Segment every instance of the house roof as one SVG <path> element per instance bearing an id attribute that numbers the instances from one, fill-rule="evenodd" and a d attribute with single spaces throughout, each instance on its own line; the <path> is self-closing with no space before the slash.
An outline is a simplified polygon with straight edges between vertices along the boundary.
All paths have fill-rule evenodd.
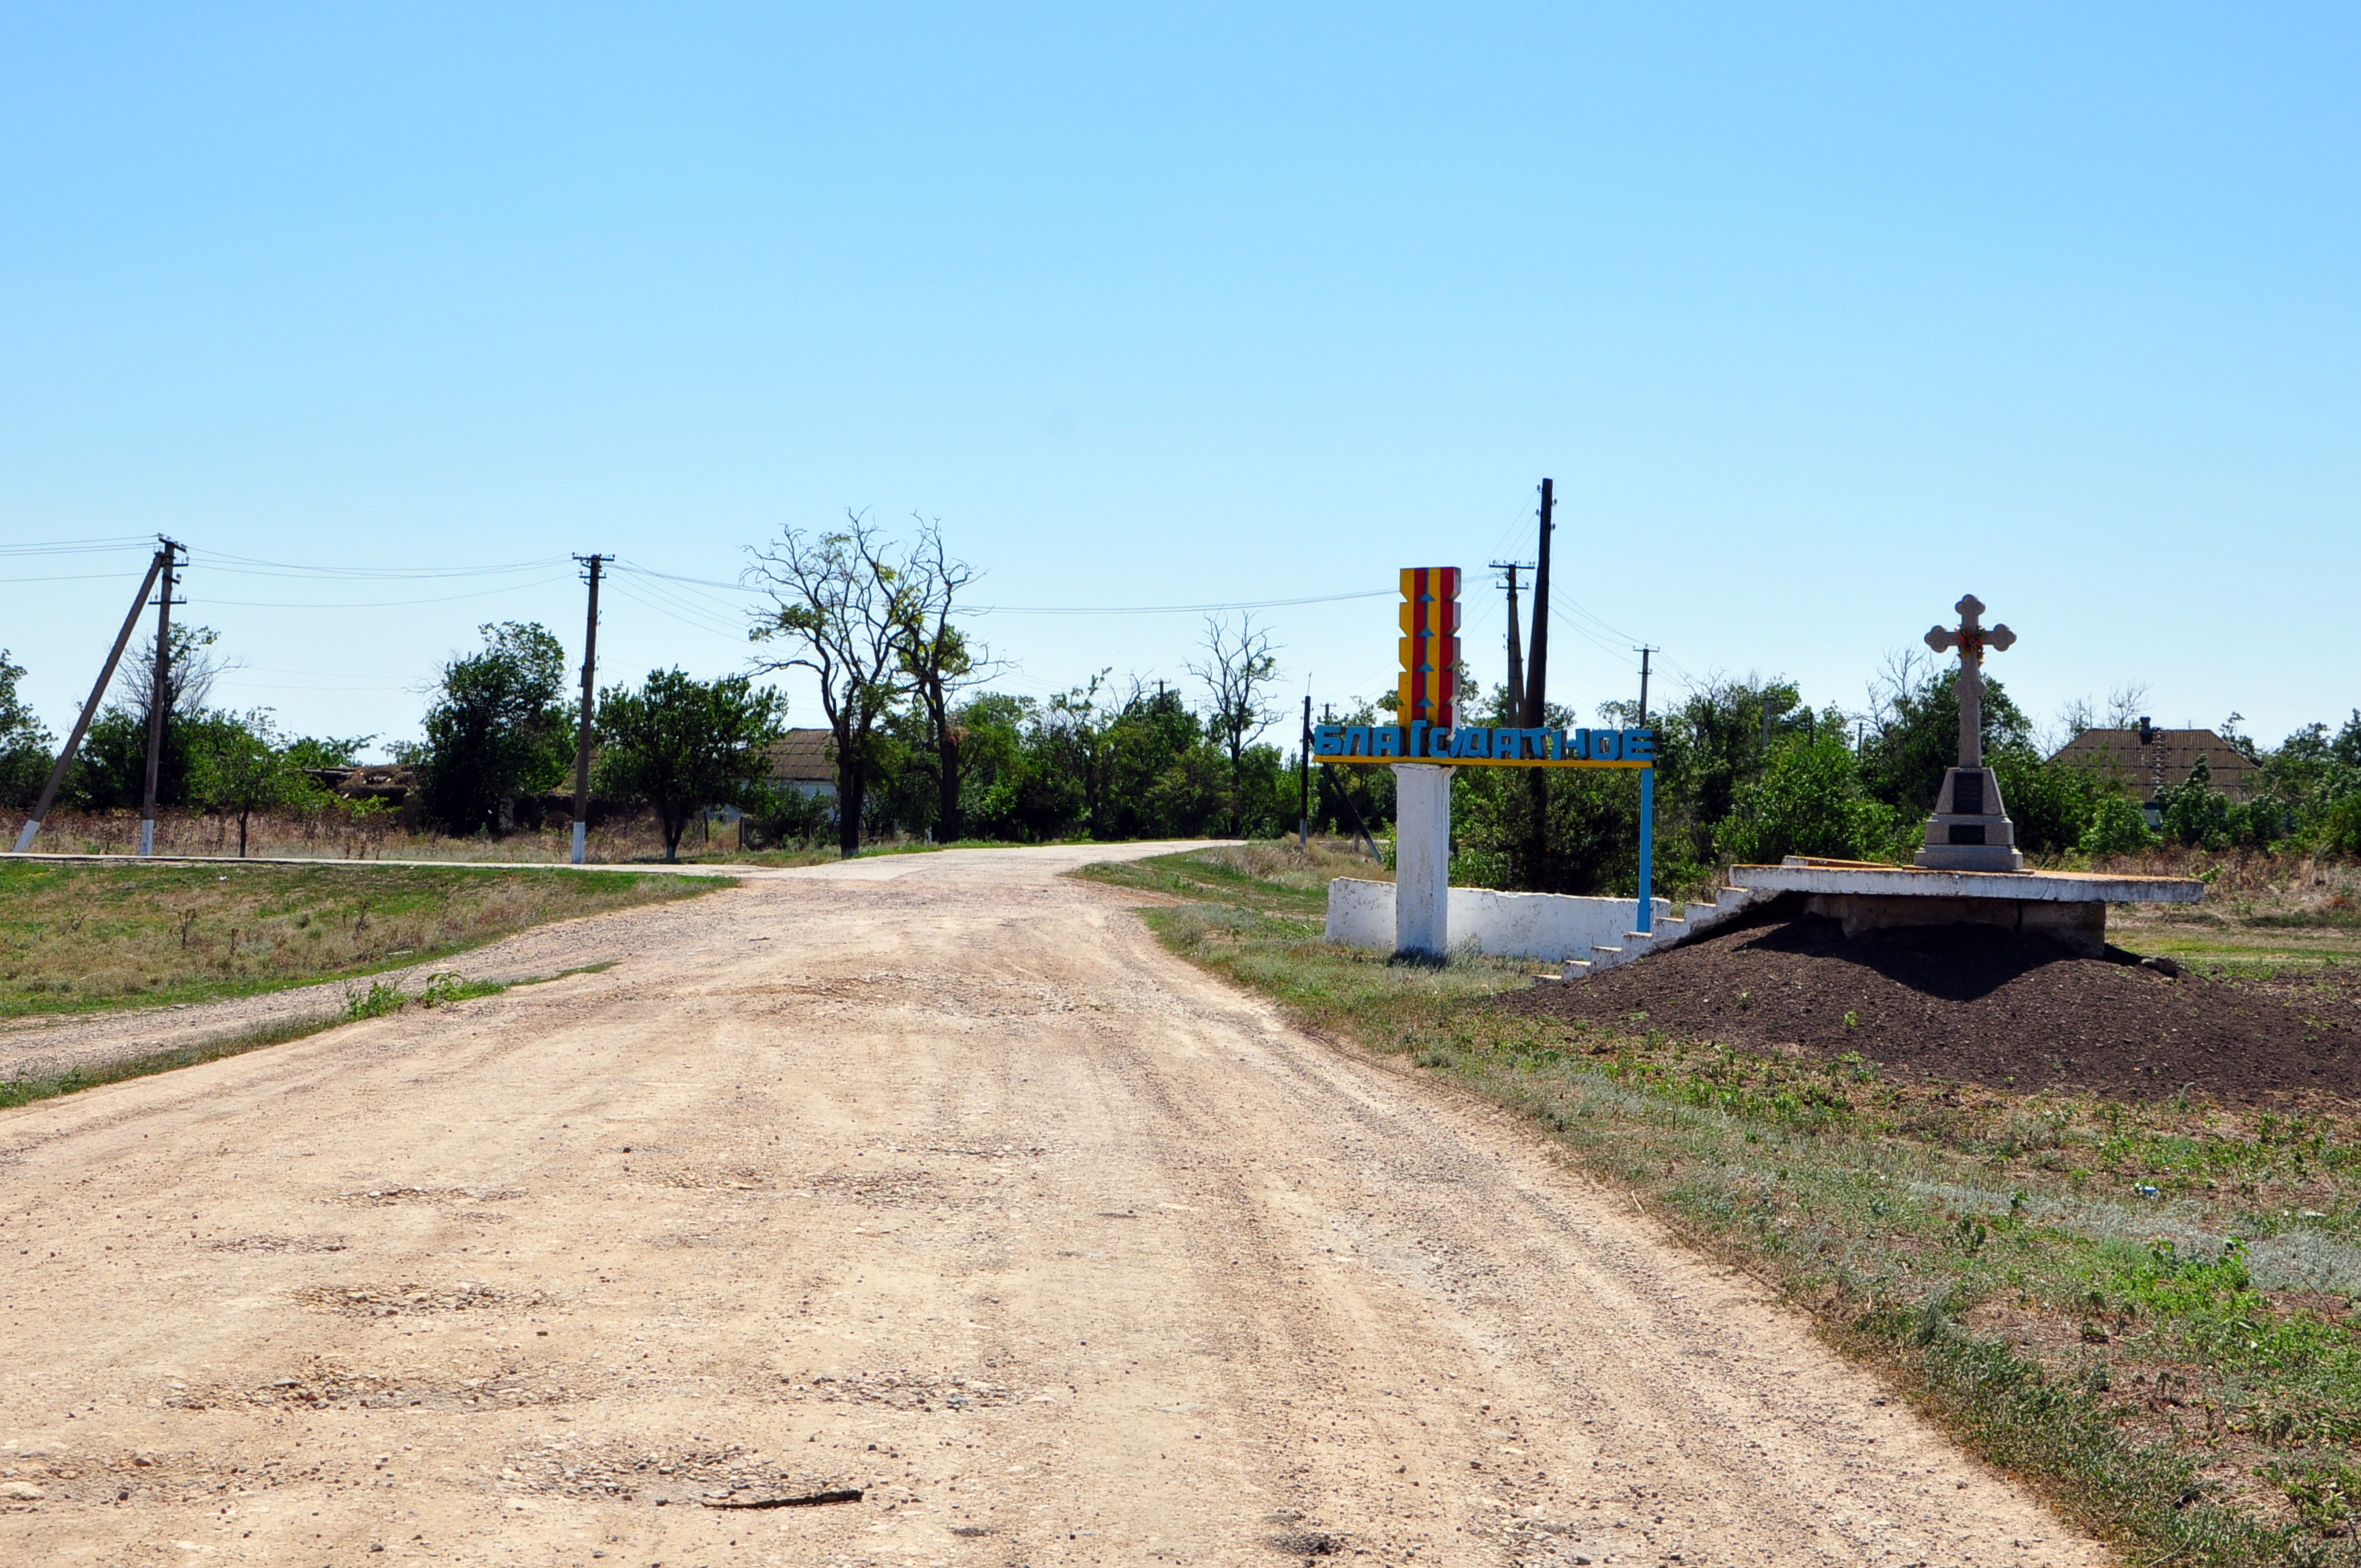
<path id="1" fill-rule="evenodd" d="M 2145 742 L 2141 729 L 2084 729 L 2052 756 L 2052 761 L 2101 768 L 2118 773 L 2144 801 L 2151 801 L 2159 788 L 2183 785 L 2200 756 L 2207 760 L 2213 787 L 2235 799 L 2248 797 L 2259 769 L 2216 732 L 2206 729 L 2148 729 Z"/>
<path id="2" fill-rule="evenodd" d="M 837 769 L 831 758 L 832 732 L 826 729 L 791 729 L 769 748 L 772 780 L 782 783 L 835 784 Z"/>

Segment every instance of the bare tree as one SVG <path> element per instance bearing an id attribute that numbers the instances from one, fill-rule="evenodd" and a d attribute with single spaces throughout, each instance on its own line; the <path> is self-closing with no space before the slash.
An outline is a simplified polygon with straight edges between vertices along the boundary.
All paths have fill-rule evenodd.
<path id="1" fill-rule="evenodd" d="M 915 620 L 906 563 L 896 557 L 865 512 L 850 510 L 843 529 L 818 535 L 785 527 L 777 544 L 757 553 L 747 576 L 763 584 L 773 602 L 749 633 L 755 641 L 782 641 L 794 651 L 787 658 L 757 662 L 763 673 L 799 667 L 814 672 L 833 739 L 840 854 L 848 858 L 857 853 L 866 788 L 874 763 L 875 727 L 911 686 L 901 662 L 906 630 Z"/>
<path id="2" fill-rule="evenodd" d="M 2136 727 L 2143 707 L 2147 705 L 2150 688 L 2147 684 L 2127 682 L 2117 685 L 2110 694 L 2106 710 L 2106 729 L 2128 729 Z"/>
<path id="3" fill-rule="evenodd" d="M 937 840 L 949 842 L 964 835 L 960 801 L 961 732 L 953 714 L 953 701 L 960 688 L 988 677 L 994 667 L 984 650 L 950 621 L 958 597 L 979 575 L 964 562 L 949 556 L 937 521 L 917 518 L 918 536 L 907 557 L 906 621 L 901 631 L 900 667 L 927 715 L 934 743 L 938 795 Z"/>
<path id="4" fill-rule="evenodd" d="M 1232 764 L 1232 836 L 1243 836 L 1243 755 L 1246 746 L 1279 717 L 1278 709 L 1270 705 L 1268 694 L 1276 682 L 1275 645 L 1268 630 L 1257 627 L 1250 615 L 1241 613 L 1234 628 L 1219 615 L 1207 617 L 1203 663 L 1190 663 L 1187 669 L 1207 687 L 1212 711 L 1209 728 L 1226 751 Z"/>

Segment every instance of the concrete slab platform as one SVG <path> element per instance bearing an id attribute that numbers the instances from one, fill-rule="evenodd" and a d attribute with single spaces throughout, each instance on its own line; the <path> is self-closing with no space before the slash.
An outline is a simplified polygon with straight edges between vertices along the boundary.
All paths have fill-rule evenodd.
<path id="1" fill-rule="evenodd" d="M 1766 891 L 1920 898 L 1999 899 L 2074 903 L 2195 903 L 2202 898 L 2206 884 L 2194 879 L 2044 871 L 1969 872 L 1794 857 L 1777 866 L 1733 865 L 1727 880 L 1730 885 Z"/>
<path id="2" fill-rule="evenodd" d="M 2105 912 L 2110 904 L 2194 903 L 2202 898 L 2205 884 L 2192 879 L 2049 872 L 1982 872 L 1947 870 L 1791 857 L 1780 866 L 1733 865 L 1727 882 L 1756 894 L 1803 894 L 1806 914 L 1840 920 L 1848 938 L 1874 932 L 1960 925 L 1987 926 L 2048 938 L 2081 955 L 2099 956 L 2105 948 Z"/>

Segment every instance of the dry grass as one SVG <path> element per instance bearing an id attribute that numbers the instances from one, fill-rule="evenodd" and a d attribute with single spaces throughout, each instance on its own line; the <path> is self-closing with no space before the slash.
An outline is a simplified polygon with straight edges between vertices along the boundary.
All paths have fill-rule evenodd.
<path id="1" fill-rule="evenodd" d="M 255 860 L 413 861 L 513 864 L 560 864 L 571 861 L 571 824 L 461 837 L 402 829 L 392 817 L 357 822 L 334 815 L 256 817 L 249 823 L 247 857 Z M 840 858 L 834 840 L 755 850 L 741 850 L 736 825 L 715 823 L 708 831 L 693 825 L 679 848 L 679 864 L 748 864 L 780 869 L 832 862 Z M 59 809 L 46 820 L 34 853 L 135 855 L 140 824 L 135 812 L 82 813 Z M 238 839 L 235 819 L 170 810 L 159 815 L 156 853 L 172 857 L 236 858 Z M 590 864 L 620 866 L 661 862 L 664 855 L 660 830 L 653 817 L 617 817 L 594 827 L 587 836 L 586 855 Z M 861 854 L 906 853 L 945 848 L 999 846 L 977 839 L 947 846 L 893 837 L 865 840 Z M 22 813 L 0 812 L 0 830 L 11 845 L 24 820 Z"/>
<path id="2" fill-rule="evenodd" d="M 611 872 L 534 872 L 383 866 L 99 864 L 30 861 L 0 862 L 0 1016 L 215 1000 L 434 959 L 549 921 L 699 894 L 728 883 L 720 879 Z"/>

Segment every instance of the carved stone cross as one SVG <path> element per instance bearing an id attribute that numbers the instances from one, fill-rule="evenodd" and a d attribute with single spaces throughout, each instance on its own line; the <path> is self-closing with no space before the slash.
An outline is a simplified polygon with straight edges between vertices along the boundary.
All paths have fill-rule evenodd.
<path id="1" fill-rule="evenodd" d="M 2004 624 L 1984 629 L 1979 620 L 1986 607 L 1971 594 L 1963 597 L 1954 608 L 1962 619 L 1957 630 L 1938 626 L 1926 633 L 1925 643 L 1939 654 L 1956 649 L 1962 663 L 1958 687 L 1960 709 L 1959 768 L 1970 770 L 1982 769 L 1981 735 L 1982 661 L 1985 647 L 2004 652 L 2013 645 L 2016 635 Z"/>

